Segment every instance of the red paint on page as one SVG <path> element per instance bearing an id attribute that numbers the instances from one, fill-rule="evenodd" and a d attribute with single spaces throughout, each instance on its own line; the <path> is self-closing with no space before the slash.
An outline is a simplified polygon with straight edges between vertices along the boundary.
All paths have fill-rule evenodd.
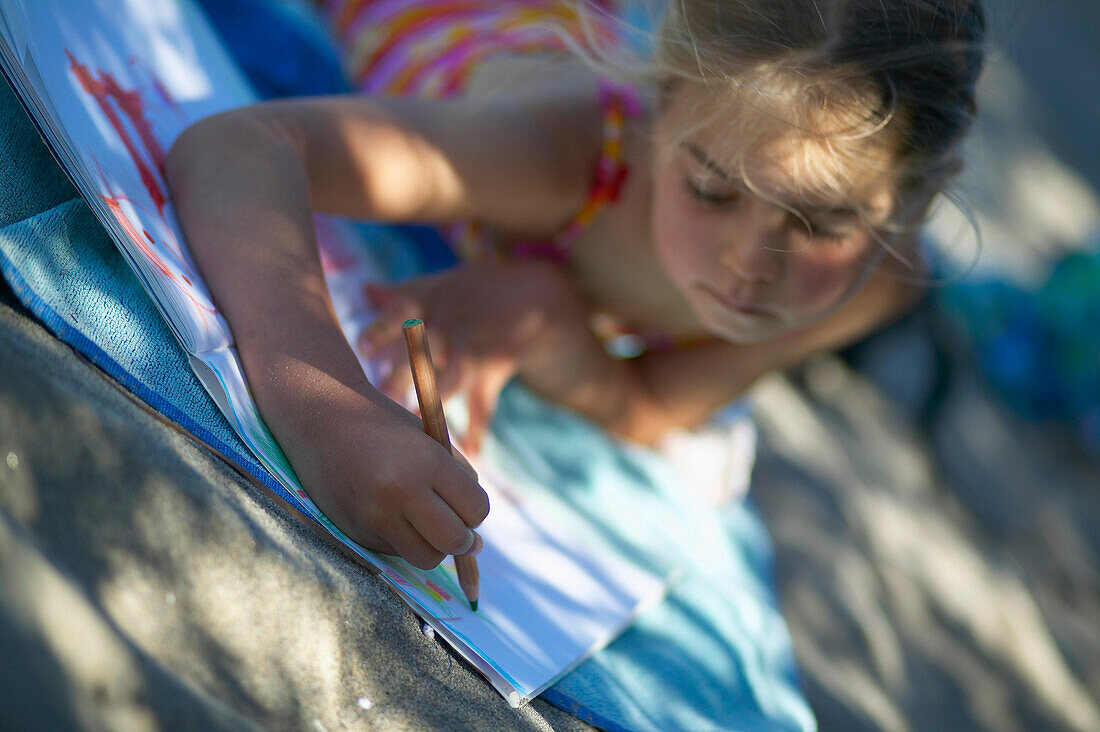
<path id="1" fill-rule="evenodd" d="M 170 279 L 174 279 L 174 275 L 171 270 L 158 255 L 154 249 L 146 244 L 143 237 L 137 232 L 132 223 L 122 210 L 119 201 L 111 197 L 103 196 L 105 202 L 118 222 L 130 238 L 149 259 L 160 272 Z M 148 241 L 153 242 L 151 236 Z"/>
<path id="2" fill-rule="evenodd" d="M 163 215 L 167 197 L 154 170 L 163 171 L 165 152 L 153 134 L 151 126 L 145 115 L 143 99 L 138 91 L 123 88 L 110 73 L 99 71 L 94 75 L 67 50 L 71 69 L 84 90 L 94 98 L 129 154 L 150 197 L 159 212 Z M 129 131 L 119 114 L 120 110 L 136 134 L 143 150 L 134 142 Z"/>

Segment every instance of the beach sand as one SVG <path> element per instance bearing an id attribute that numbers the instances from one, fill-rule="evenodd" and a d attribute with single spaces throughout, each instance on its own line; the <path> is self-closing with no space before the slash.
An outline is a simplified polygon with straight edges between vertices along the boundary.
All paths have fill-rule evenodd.
<path id="1" fill-rule="evenodd" d="M 831 356 L 814 361 L 793 378 L 777 378 L 760 385 L 755 399 L 763 439 L 752 491 L 776 542 L 779 587 L 809 697 L 823 730 L 1039 729 L 1100 730 L 1100 465 L 1058 427 L 1025 422 L 991 394 L 968 351 L 929 303 L 904 322 L 872 338 L 846 360 Z M 1046 3 L 989 2 L 993 45 L 981 92 L 981 114 L 960 191 L 979 221 L 984 238 L 978 270 L 1026 286 L 1041 282 L 1059 255 L 1100 243 L 1100 96 L 1095 90 L 1100 68 L 1100 4 L 1085 1 Z M 949 211 L 932 231 L 956 231 L 960 218 Z"/>

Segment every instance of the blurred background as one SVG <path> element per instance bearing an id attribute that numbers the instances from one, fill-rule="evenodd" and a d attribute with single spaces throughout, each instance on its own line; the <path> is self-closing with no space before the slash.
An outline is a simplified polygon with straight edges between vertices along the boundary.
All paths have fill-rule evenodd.
<path id="1" fill-rule="evenodd" d="M 986 1 L 991 31 L 990 53 L 980 92 L 980 116 L 968 150 L 968 169 L 955 187 L 963 209 L 942 205 L 927 230 L 942 249 L 957 253 L 945 284 L 931 288 L 917 312 L 842 355 L 817 359 L 791 377 L 768 380 L 755 393 L 762 440 L 752 492 L 775 540 L 780 591 L 808 695 L 823 729 L 1100 729 L 1100 242 L 1100 4 L 1094 0 Z M 962 210 L 978 221 L 981 254 L 968 276 L 950 281 L 975 255 L 973 230 Z"/>

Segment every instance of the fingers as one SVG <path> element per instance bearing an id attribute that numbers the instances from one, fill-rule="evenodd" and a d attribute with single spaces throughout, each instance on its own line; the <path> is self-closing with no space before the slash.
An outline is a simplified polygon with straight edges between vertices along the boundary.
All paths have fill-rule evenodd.
<path id="1" fill-rule="evenodd" d="M 489 502 L 487 493 L 474 481 L 469 480 L 466 475 L 461 475 L 458 479 L 436 480 L 434 490 L 441 502 L 445 504 L 451 512 L 457 516 L 465 527 L 476 528 L 483 522 L 489 512 Z"/>
<path id="2" fill-rule="evenodd" d="M 443 559 L 446 553 L 433 547 L 407 518 L 399 525 L 391 528 L 391 542 L 400 556 L 414 566 L 424 570 L 430 570 L 437 566 Z"/>
<path id="3" fill-rule="evenodd" d="M 454 458 L 460 466 L 474 482 L 478 482 L 479 479 L 476 471 L 466 458 L 461 452 L 455 451 L 453 454 Z"/>
<path id="4" fill-rule="evenodd" d="M 476 531 L 472 531 L 474 541 L 471 547 L 465 552 L 454 555 L 456 556 L 475 556 L 481 553 L 484 547 L 482 538 Z"/>
<path id="5" fill-rule="evenodd" d="M 445 404 L 453 396 L 464 389 L 464 376 L 468 371 L 468 360 L 459 354 L 451 353 L 449 349 L 444 349 L 444 358 L 435 359 L 435 353 L 433 349 L 433 360 L 436 368 L 437 376 L 436 380 L 441 399 Z"/>
<path id="6" fill-rule="evenodd" d="M 483 370 L 479 379 L 472 383 L 468 391 L 468 402 L 469 422 L 467 432 L 463 440 L 463 448 L 475 455 L 479 454 L 484 437 L 491 425 L 501 392 L 515 371 L 512 367 L 503 365 Z"/>
<path id="7" fill-rule="evenodd" d="M 478 536 L 453 509 L 436 493 L 419 500 L 407 519 L 418 533 L 436 552 L 453 555 L 469 555 L 478 551 Z"/>
<path id="8" fill-rule="evenodd" d="M 358 532 L 354 538 L 356 542 L 365 548 L 383 554 L 394 555 L 398 555 L 399 553 L 392 543 L 382 538 L 376 534 L 367 532 Z"/>
<path id="9" fill-rule="evenodd" d="M 466 528 L 462 544 L 455 551 L 449 552 L 439 550 L 431 544 L 411 522 L 406 521 L 399 531 L 391 551 L 378 550 L 390 554 L 397 555 L 419 569 L 430 570 L 438 566 L 447 554 L 458 556 L 475 556 L 483 550 L 484 544 L 481 536 L 472 530 Z"/>
<path id="10" fill-rule="evenodd" d="M 495 395 L 488 395 L 480 383 L 468 393 L 468 409 L 469 417 L 468 428 L 463 441 L 463 447 L 475 455 L 480 454 L 483 438 L 491 421 L 492 413 L 495 406 Z"/>
<path id="11" fill-rule="evenodd" d="M 375 319 L 361 333 L 357 344 L 360 351 L 366 358 L 372 358 L 383 348 L 396 341 L 403 340 L 402 327 L 405 321 L 412 318 L 417 318 L 421 316 L 420 307 L 413 299 L 402 299 L 393 302 L 382 310 Z"/>
<path id="12" fill-rule="evenodd" d="M 384 505 L 389 504 L 392 510 L 382 532 L 400 556 L 419 568 L 429 569 L 437 565 L 445 555 L 472 555 L 481 551 L 482 542 L 473 529 L 483 521 L 489 510 L 488 496 L 471 474 L 472 470 L 460 455 L 453 458 L 427 436 L 419 435 L 431 448 L 409 463 L 418 467 L 412 473 L 391 483 L 377 495 Z"/>
<path id="13" fill-rule="evenodd" d="M 473 555 L 472 550 L 474 549 L 478 536 L 476 532 L 471 529 L 467 529 L 465 534 L 466 538 L 462 546 L 451 552 L 452 555 L 458 556 Z"/>
<path id="14" fill-rule="evenodd" d="M 483 544 L 473 528 L 483 520 L 488 512 L 488 496 L 478 484 L 471 468 L 461 457 L 453 458 L 437 443 L 421 432 L 414 431 L 391 442 L 399 449 L 383 451 L 398 460 L 389 462 L 396 469 L 380 471 L 358 489 L 339 491 L 336 498 L 323 506 L 323 510 L 356 541 L 369 549 L 400 556 L 418 569 L 433 569 L 447 555 L 471 556 L 480 552 Z M 404 429 L 387 430 L 391 435 Z"/>
<path id="15" fill-rule="evenodd" d="M 424 317 L 422 298 L 427 279 L 422 278 L 392 285 L 377 283 L 369 283 L 363 286 L 364 293 L 377 310 L 377 316 L 360 334 L 358 348 L 365 357 L 371 358 L 377 350 L 396 340 L 402 340 L 402 325 L 409 319 Z"/>
<path id="16" fill-rule="evenodd" d="M 412 383 L 403 331 L 404 323 L 411 318 L 423 318 L 423 307 L 418 299 L 410 295 L 415 285 L 406 285 L 399 288 L 368 285 L 364 287 L 374 300 L 383 307 L 374 320 L 360 333 L 356 346 L 359 353 L 380 368 L 386 376 L 375 386 L 393 400 L 405 404 L 411 392 Z M 428 336 L 434 365 L 438 374 L 450 373 L 448 356 L 449 350 L 446 335 L 428 324 Z M 441 394 L 446 398 L 451 390 L 440 388 Z"/>
<path id="17" fill-rule="evenodd" d="M 403 404 L 413 396 L 413 386 L 412 371 L 406 346 L 403 338 L 388 345 L 378 353 L 374 361 L 387 364 L 389 369 L 378 388 L 390 398 Z M 451 373 L 449 366 L 451 360 L 448 356 L 447 342 L 445 338 L 437 336 L 432 346 L 432 356 L 433 364 L 436 368 L 436 387 L 445 402 L 453 392 L 447 388 L 444 376 Z M 437 359 L 435 344 L 439 345 L 440 355 Z"/>

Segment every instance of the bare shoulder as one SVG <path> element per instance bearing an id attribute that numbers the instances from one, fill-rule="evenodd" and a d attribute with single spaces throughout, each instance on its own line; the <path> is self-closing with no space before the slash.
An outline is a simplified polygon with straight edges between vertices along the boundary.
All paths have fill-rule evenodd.
<path id="1" fill-rule="evenodd" d="M 485 143 L 484 160 L 491 163 L 499 186 L 489 181 L 487 199 L 481 202 L 479 219 L 494 224 L 506 234 L 525 236 L 549 236 L 557 233 L 569 221 L 584 202 L 603 137 L 603 122 L 595 73 L 579 61 L 554 53 L 538 54 L 501 54 L 482 64 L 469 83 L 461 105 L 470 119 L 498 118 L 512 131 L 510 136 L 488 135 L 475 122 L 470 140 Z M 516 184 L 526 184 L 526 190 L 516 190 Z M 502 149 L 502 143 L 511 140 L 508 149 Z"/>

